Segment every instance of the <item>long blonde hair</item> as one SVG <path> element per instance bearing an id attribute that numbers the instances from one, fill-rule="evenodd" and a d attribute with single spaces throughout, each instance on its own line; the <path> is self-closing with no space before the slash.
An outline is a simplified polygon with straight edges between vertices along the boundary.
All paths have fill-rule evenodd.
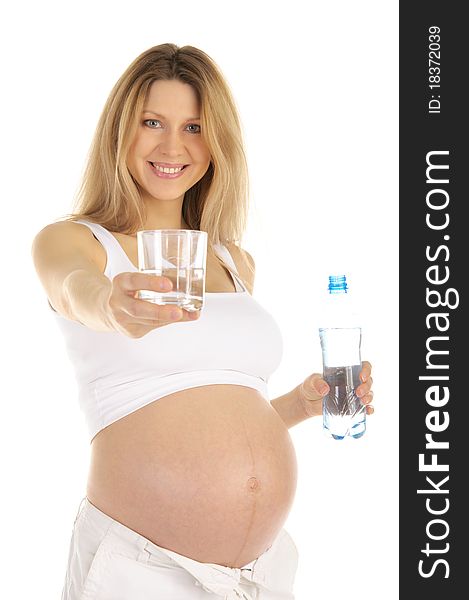
<path id="1" fill-rule="evenodd" d="M 144 227 L 145 209 L 138 186 L 127 168 L 127 156 L 136 133 L 142 110 L 151 84 L 158 80 L 178 80 L 193 86 L 201 106 L 201 130 L 211 155 L 210 165 L 202 179 L 186 192 L 181 213 L 189 228 L 206 231 L 210 244 L 240 241 L 246 227 L 249 205 L 249 189 L 247 165 L 243 144 L 240 122 L 235 103 L 228 85 L 216 64 L 206 53 L 192 46 L 179 47 L 169 42 L 148 49 L 133 61 L 114 86 L 108 98 L 98 123 L 72 213 L 67 216 L 70 221 L 79 218 L 97 222 L 110 231 L 131 234 Z"/>

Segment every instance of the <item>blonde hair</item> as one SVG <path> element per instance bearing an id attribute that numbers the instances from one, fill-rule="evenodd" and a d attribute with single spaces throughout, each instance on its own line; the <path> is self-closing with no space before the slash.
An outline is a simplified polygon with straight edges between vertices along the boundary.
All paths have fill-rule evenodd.
<path id="1" fill-rule="evenodd" d="M 128 152 L 135 136 L 146 98 L 152 83 L 159 80 L 178 80 L 193 86 L 201 106 L 201 131 L 211 156 L 209 168 L 201 180 L 186 192 L 181 213 L 189 228 L 207 232 L 210 245 L 218 243 L 239 242 L 245 230 L 249 206 L 249 189 L 247 165 L 243 144 L 240 122 L 235 103 L 227 83 L 216 64 L 206 53 L 192 46 L 179 47 L 174 44 L 166 43 L 148 49 L 133 61 L 114 86 L 105 105 L 96 129 L 72 213 L 67 216 L 70 221 L 79 218 L 97 222 L 110 231 L 131 234 L 142 228 L 145 220 L 145 207 L 138 187 L 127 166 Z"/>

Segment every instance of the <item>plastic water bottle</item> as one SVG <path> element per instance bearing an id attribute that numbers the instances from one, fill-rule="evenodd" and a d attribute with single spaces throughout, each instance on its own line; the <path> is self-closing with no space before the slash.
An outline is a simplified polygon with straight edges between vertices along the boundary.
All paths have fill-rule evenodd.
<path id="1" fill-rule="evenodd" d="M 330 387 L 330 393 L 323 398 L 323 426 L 325 431 L 335 439 L 339 440 L 349 436 L 356 439 L 364 435 L 366 428 L 366 409 L 355 393 L 355 388 L 361 383 L 359 376 L 361 369 L 361 326 L 359 317 L 354 307 L 349 293 L 345 275 L 334 275 L 329 277 L 328 295 L 325 304 L 325 309 L 319 329 L 323 363 L 323 376 Z"/>

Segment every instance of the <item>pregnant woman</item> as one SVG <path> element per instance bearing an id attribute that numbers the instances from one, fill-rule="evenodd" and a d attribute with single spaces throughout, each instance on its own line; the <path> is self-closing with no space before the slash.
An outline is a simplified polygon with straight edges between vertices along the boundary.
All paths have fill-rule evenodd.
<path id="1" fill-rule="evenodd" d="M 298 555 L 292 539 L 283 527 L 294 498 L 297 478 L 295 454 L 288 428 L 321 412 L 322 397 L 329 389 L 319 374 L 313 374 L 284 396 L 268 401 L 267 381 L 281 360 L 282 338 L 272 316 L 253 299 L 254 259 L 239 245 L 247 216 L 247 172 L 238 115 L 229 89 L 215 62 L 200 49 L 163 44 L 145 51 L 131 64 L 113 88 L 98 124 L 74 213 L 47 226 L 36 235 L 33 245 L 33 259 L 76 371 L 80 403 L 89 429 L 91 458 L 87 488 L 74 525 L 62 600 L 165 600 L 225 598 L 229 599 L 292 600 Z M 172 283 L 166 278 L 137 272 L 137 230 L 170 228 L 202 230 L 208 233 L 205 307 L 195 314 L 169 306 L 159 306 L 137 298 L 137 290 L 168 290 Z M 372 413 L 371 365 L 364 361 L 357 393 Z"/>

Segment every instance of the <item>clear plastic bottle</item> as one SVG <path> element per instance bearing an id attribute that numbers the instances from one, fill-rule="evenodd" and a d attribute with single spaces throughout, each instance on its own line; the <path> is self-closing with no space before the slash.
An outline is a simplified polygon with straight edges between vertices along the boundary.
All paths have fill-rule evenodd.
<path id="1" fill-rule="evenodd" d="M 366 411 L 365 407 L 355 393 L 356 387 L 361 383 L 359 376 L 361 369 L 361 326 L 359 317 L 354 307 L 349 293 L 345 275 L 334 275 L 329 277 L 329 293 L 326 300 L 324 313 L 319 329 L 323 363 L 323 376 L 330 387 L 330 392 L 323 400 L 323 424 L 324 430 L 337 440 L 343 439 L 347 436 L 358 438 L 364 435 L 366 428 Z"/>

